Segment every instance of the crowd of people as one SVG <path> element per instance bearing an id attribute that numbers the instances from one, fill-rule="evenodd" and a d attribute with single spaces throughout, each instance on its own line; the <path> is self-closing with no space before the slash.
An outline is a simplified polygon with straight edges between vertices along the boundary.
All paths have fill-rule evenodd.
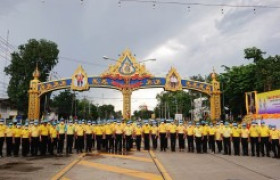
<path id="1" fill-rule="evenodd" d="M 6 156 L 19 156 L 20 148 L 21 147 L 21 156 L 35 156 L 39 155 L 44 156 L 48 154 L 60 156 L 65 153 L 72 154 L 74 150 L 78 153 L 87 152 L 91 152 L 96 149 L 98 151 L 105 151 L 109 153 L 121 153 L 130 151 L 133 147 L 135 142 L 136 150 L 140 151 L 142 140 L 144 145 L 144 150 L 158 149 L 158 143 L 160 151 L 165 151 L 170 147 L 171 151 L 175 152 L 177 148 L 180 152 L 184 151 L 186 144 L 188 152 L 207 153 L 222 153 L 226 155 L 231 155 L 232 149 L 234 155 L 253 156 L 266 156 L 270 158 L 271 154 L 276 158 L 280 158 L 280 150 L 279 146 L 280 132 L 275 126 L 267 126 L 263 120 L 260 124 L 253 121 L 249 124 L 241 124 L 225 122 L 208 123 L 203 121 L 199 122 L 188 122 L 184 123 L 180 121 L 177 126 L 173 121 L 167 123 L 165 119 L 159 122 L 155 121 L 149 122 L 150 121 L 138 122 L 109 120 L 103 123 L 94 121 L 68 120 L 61 119 L 60 122 L 44 120 L 40 122 L 36 120 L 21 124 L 16 121 L 5 126 L 3 118 L 0 121 L 0 157 L 3 157 L 3 148 L 6 147 Z"/>

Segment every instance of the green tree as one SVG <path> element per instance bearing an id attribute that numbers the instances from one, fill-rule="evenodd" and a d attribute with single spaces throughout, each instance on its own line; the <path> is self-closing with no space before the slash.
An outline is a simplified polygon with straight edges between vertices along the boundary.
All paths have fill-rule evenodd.
<path id="1" fill-rule="evenodd" d="M 27 43 L 19 46 L 17 51 L 11 53 L 11 64 L 4 69 L 5 73 L 10 76 L 10 79 L 7 92 L 11 102 L 15 105 L 17 109 L 25 114 L 27 113 L 28 103 L 28 92 L 30 80 L 34 79 L 33 78 L 32 74 L 37 64 L 40 71 L 41 72 L 40 81 L 46 81 L 48 74 L 51 70 L 58 62 L 58 57 L 59 51 L 56 44 L 54 42 L 41 39 L 41 40 L 30 39 Z"/>
<path id="2" fill-rule="evenodd" d="M 74 98 L 74 93 L 73 92 L 72 94 L 70 90 L 66 90 L 61 92 L 56 96 L 55 95 L 51 103 L 51 107 L 56 109 L 57 112 L 60 117 L 68 118 L 68 117 L 72 115 L 75 96 Z"/>

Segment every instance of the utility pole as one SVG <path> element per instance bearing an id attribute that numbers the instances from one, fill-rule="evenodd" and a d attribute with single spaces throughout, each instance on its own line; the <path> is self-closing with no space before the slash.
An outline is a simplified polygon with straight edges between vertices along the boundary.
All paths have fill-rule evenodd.
<path id="1" fill-rule="evenodd" d="M 164 106 L 165 108 L 165 119 L 167 119 L 167 108 L 166 101 Z"/>

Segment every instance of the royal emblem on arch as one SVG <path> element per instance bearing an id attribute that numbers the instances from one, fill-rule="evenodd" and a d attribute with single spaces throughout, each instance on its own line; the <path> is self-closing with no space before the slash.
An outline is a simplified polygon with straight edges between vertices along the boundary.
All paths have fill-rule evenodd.
<path id="1" fill-rule="evenodd" d="M 166 77 L 165 90 L 168 91 L 175 91 L 182 90 L 181 78 L 179 74 L 174 67 L 172 67 Z"/>
<path id="2" fill-rule="evenodd" d="M 71 89 L 74 90 L 80 91 L 87 90 L 89 89 L 88 78 L 87 74 L 84 70 L 81 65 L 75 70 L 75 71 L 73 75 L 72 74 L 72 78 Z"/>

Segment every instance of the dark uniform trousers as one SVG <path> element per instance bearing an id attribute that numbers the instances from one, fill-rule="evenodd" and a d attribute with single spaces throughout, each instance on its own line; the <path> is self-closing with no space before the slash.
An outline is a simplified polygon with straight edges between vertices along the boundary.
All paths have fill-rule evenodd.
<path id="1" fill-rule="evenodd" d="M 222 140 L 216 140 L 217 148 L 218 148 L 218 152 L 221 153 L 223 148 L 222 144 Z"/>
<path id="2" fill-rule="evenodd" d="M 22 138 L 22 156 L 27 156 L 29 153 L 29 146 L 30 148 L 29 138 Z"/>
<path id="3" fill-rule="evenodd" d="M 280 152 L 279 139 L 272 139 L 271 143 L 272 147 L 272 152 L 273 150 L 274 156 L 275 158 L 279 158 L 280 156 Z"/>
<path id="4" fill-rule="evenodd" d="M 148 134 L 144 134 L 144 148 L 145 150 L 149 150 L 150 148 L 150 135 Z"/>
<path id="5" fill-rule="evenodd" d="M 45 155 L 47 150 L 48 136 L 41 136 L 41 155 Z"/>
<path id="6" fill-rule="evenodd" d="M 242 150 L 244 156 L 248 156 L 248 138 L 241 138 Z"/>
<path id="7" fill-rule="evenodd" d="M 65 138 L 65 134 L 59 134 L 58 145 L 57 153 L 60 154 L 64 153 L 63 152 Z"/>
<path id="8" fill-rule="evenodd" d="M 235 137 L 231 138 L 233 139 L 234 153 L 234 155 L 240 155 L 240 137 Z"/>
<path id="9" fill-rule="evenodd" d="M 36 156 L 38 154 L 39 146 L 39 137 L 32 137 L 31 140 L 31 154 L 32 156 Z"/>
<path id="10" fill-rule="evenodd" d="M 259 149 L 259 144 L 258 137 L 250 137 L 251 148 L 251 152 L 252 156 L 255 156 L 255 152 L 256 153 L 258 157 L 260 152 Z"/>
<path id="11" fill-rule="evenodd" d="M 77 153 L 81 152 L 82 154 L 83 150 L 83 146 L 84 136 L 77 136 L 76 143 L 77 141 L 77 150 L 76 148 Z"/>
<path id="12" fill-rule="evenodd" d="M 180 133 L 178 134 L 179 148 L 180 149 L 185 149 L 185 145 L 184 134 Z"/>
<path id="13" fill-rule="evenodd" d="M 113 151 L 114 141 L 111 134 L 107 134 L 106 137 L 106 143 L 105 141 L 106 145 L 106 151 L 109 152 L 110 150 Z"/>
<path id="14" fill-rule="evenodd" d="M 215 153 L 215 144 L 214 135 L 209 135 L 208 141 L 209 145 L 209 149 L 213 152 Z"/>
<path id="15" fill-rule="evenodd" d="M 202 145 L 203 149 L 203 153 L 207 153 L 207 149 L 208 139 L 207 135 L 205 135 L 203 136 Z"/>
<path id="16" fill-rule="evenodd" d="M 264 147 L 266 150 L 266 154 L 269 158 L 270 154 L 269 139 L 269 137 L 261 137 L 261 143 L 260 147 L 262 155 L 263 157 L 265 154 L 265 152 Z"/>
<path id="17" fill-rule="evenodd" d="M 115 152 L 119 151 L 120 153 L 122 149 L 122 141 L 123 137 L 122 139 L 122 134 L 116 134 L 115 145 Z"/>
<path id="18" fill-rule="evenodd" d="M 194 145 L 193 136 L 188 135 L 187 137 L 188 145 L 188 152 L 194 152 Z"/>
<path id="19" fill-rule="evenodd" d="M 153 149 L 156 150 L 157 148 L 157 143 L 158 145 L 157 140 L 157 135 L 156 134 L 152 134 L 151 138 L 152 136 Z"/>
<path id="20" fill-rule="evenodd" d="M 94 150 L 95 146 L 95 138 L 92 138 L 92 147 Z"/>
<path id="21" fill-rule="evenodd" d="M 166 151 L 167 146 L 166 141 L 167 141 L 166 134 L 167 133 L 160 133 L 160 145 L 161 151 Z"/>
<path id="22" fill-rule="evenodd" d="M 49 150 L 49 154 L 52 155 L 54 154 L 53 150 L 54 152 L 54 147 L 57 147 L 57 138 L 53 138 L 53 139 L 52 141 L 50 137 L 49 142 L 48 148 Z"/>
<path id="23" fill-rule="evenodd" d="M 92 150 L 92 134 L 86 134 L 86 152 L 91 152 Z"/>
<path id="24" fill-rule="evenodd" d="M 20 137 L 16 137 L 15 139 L 14 137 L 14 155 L 17 156 L 18 156 L 19 152 L 20 142 Z"/>
<path id="25" fill-rule="evenodd" d="M 141 135 L 137 135 L 136 138 L 136 146 L 138 151 L 140 151 L 141 146 L 141 142 L 142 138 Z"/>
<path id="26" fill-rule="evenodd" d="M 196 147 L 197 153 L 201 153 L 201 147 L 202 137 L 195 137 L 196 145 Z"/>
<path id="27" fill-rule="evenodd" d="M 231 155 L 231 146 L 230 137 L 225 137 L 223 138 L 224 148 L 224 154 L 227 155 Z"/>
<path id="28" fill-rule="evenodd" d="M 131 147 L 132 149 L 131 144 L 132 136 L 131 135 L 129 136 L 125 136 L 126 144 L 125 142 L 126 146 L 126 151 L 130 151 Z"/>
<path id="29" fill-rule="evenodd" d="M 0 137 L 0 157 L 3 156 L 3 151 L 2 153 L 4 141 L 4 137 Z"/>
<path id="30" fill-rule="evenodd" d="M 67 134 L 67 141 L 66 152 L 67 154 L 72 153 L 73 144 L 74 136 L 75 135 Z"/>
<path id="31" fill-rule="evenodd" d="M 171 133 L 170 135 L 171 149 L 174 153 L 175 150 L 176 142 L 176 133 Z"/>
<path id="32" fill-rule="evenodd" d="M 97 150 L 100 151 L 102 146 L 102 135 L 96 135 L 97 146 Z"/>

